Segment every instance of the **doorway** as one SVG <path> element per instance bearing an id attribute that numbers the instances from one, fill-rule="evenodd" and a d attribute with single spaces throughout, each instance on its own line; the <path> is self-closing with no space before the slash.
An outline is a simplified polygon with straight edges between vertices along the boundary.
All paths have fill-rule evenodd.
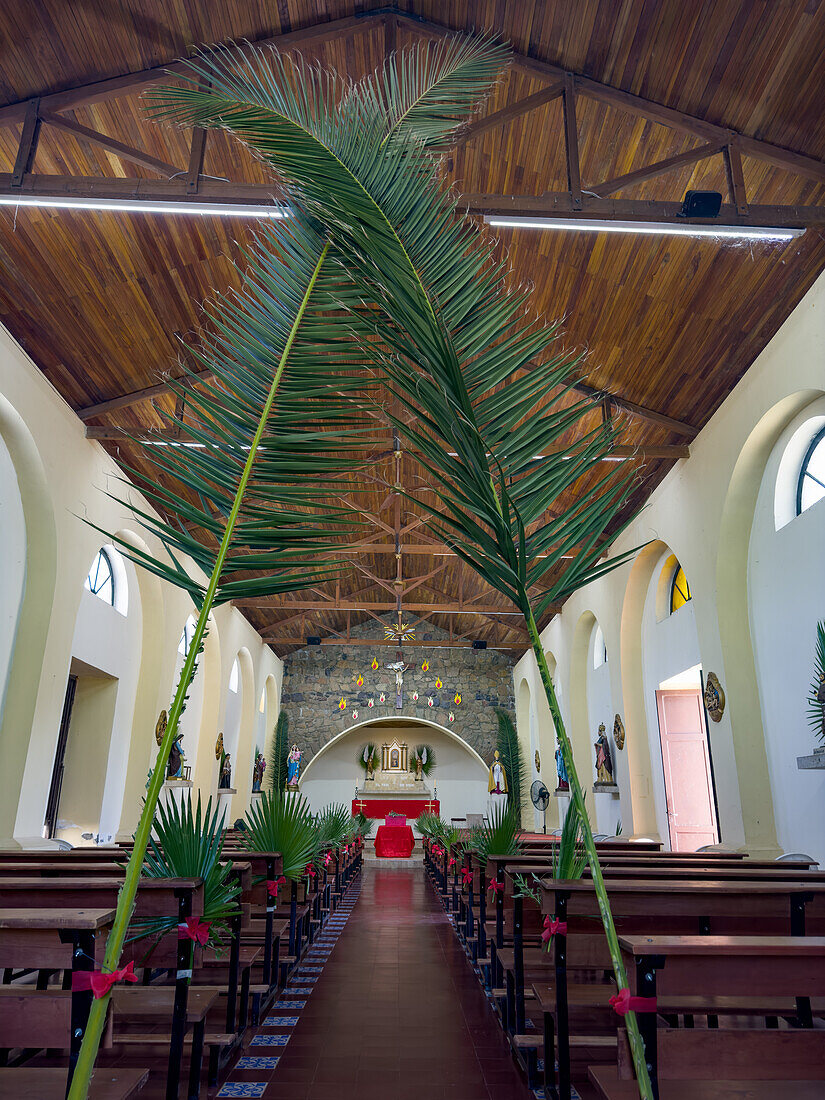
<path id="1" fill-rule="evenodd" d="M 671 849 L 676 852 L 696 851 L 704 845 L 718 843 L 719 837 L 711 762 L 703 702 L 700 688 L 664 688 L 656 691 L 656 697 L 663 767 L 667 815 Z"/>
<path id="2" fill-rule="evenodd" d="M 73 706 L 77 687 L 77 675 L 69 675 L 61 718 L 59 733 L 49 791 L 44 826 L 44 837 L 50 839 L 54 837 L 58 818 L 58 810 L 64 770 L 66 750 Z"/>

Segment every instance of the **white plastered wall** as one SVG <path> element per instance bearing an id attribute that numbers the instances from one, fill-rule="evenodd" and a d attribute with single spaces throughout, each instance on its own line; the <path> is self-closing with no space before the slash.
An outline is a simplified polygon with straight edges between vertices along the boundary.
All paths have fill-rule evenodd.
<path id="1" fill-rule="evenodd" d="M 98 443 L 86 440 L 82 423 L 7 332 L 0 327 L 0 436 L 12 462 L 1 462 L 2 500 L 12 499 L 12 470 L 25 521 L 25 593 L 19 609 L 19 568 L 5 567 L 20 556 L 20 540 L 3 542 L 0 607 L 13 609 L 2 621 L 3 644 L 0 648 L 0 685 L 7 685 L 0 717 L 0 845 L 39 843 L 85 576 L 103 538 L 82 519 L 140 543 L 144 536 L 127 510 L 105 495 L 123 492 L 121 471 Z M 138 665 L 130 713 L 117 716 L 117 741 L 106 765 L 105 832 L 127 837 L 136 824 L 147 773 L 155 754 L 154 726 L 160 709 L 167 708 L 174 686 L 175 659 L 182 625 L 193 608 L 188 596 L 137 570 L 129 595 L 140 618 L 139 645 L 129 658 Z M 232 662 L 243 647 L 248 653 L 247 675 L 252 677 L 247 720 L 242 723 L 238 742 L 236 816 L 248 807 L 253 751 L 252 709 L 268 677 L 273 677 L 279 694 L 283 664 L 236 609 L 219 607 L 204 656 L 203 704 L 195 759 L 196 787 L 208 795 L 218 784 L 214 752 Z M 133 489 L 136 503 L 149 507 Z"/>
<path id="2" fill-rule="evenodd" d="M 709 725 L 721 831 L 726 843 L 747 847 L 755 855 L 772 856 L 784 849 L 816 845 L 825 859 L 825 841 L 811 837 L 810 823 L 803 811 L 813 798 L 825 804 L 825 772 L 798 772 L 795 768 L 796 744 L 784 737 L 787 718 L 779 718 L 779 700 L 789 691 L 787 678 L 758 674 L 751 620 L 758 635 L 767 577 L 747 567 L 755 510 L 773 515 L 773 500 L 758 499 L 768 465 L 789 425 L 825 393 L 825 276 L 821 276 L 691 445 L 691 457 L 678 463 L 651 495 L 648 505 L 614 545 L 615 551 L 647 545 L 633 561 L 573 595 L 541 635 L 546 651 L 555 655 L 564 718 L 571 725 L 564 698 L 571 693 L 571 662 L 587 658 L 576 644 L 576 626 L 587 612 L 601 624 L 608 650 L 612 698 L 627 727 L 626 761 L 618 754 L 620 772 L 626 766 L 629 783 L 621 792 L 621 814 L 625 835 L 656 835 L 662 832 L 654 791 L 650 744 L 656 735 L 649 708 L 651 685 L 645 683 L 644 610 L 652 578 L 666 548 L 677 556 L 691 582 L 699 660 L 705 672 L 716 671 L 728 698 L 723 720 Z M 773 569 L 771 600 L 782 600 L 783 591 L 806 583 L 799 570 Z M 515 686 L 525 677 L 534 688 L 540 681 L 530 652 L 514 668 Z M 583 779 L 589 780 L 593 765 L 573 731 L 574 758 Z M 809 619 L 798 625 L 809 649 L 804 675 L 807 681 L 813 645 Z M 777 784 L 774 776 L 781 755 L 783 780 Z M 798 626 L 788 618 L 784 629 L 795 630 Z"/>

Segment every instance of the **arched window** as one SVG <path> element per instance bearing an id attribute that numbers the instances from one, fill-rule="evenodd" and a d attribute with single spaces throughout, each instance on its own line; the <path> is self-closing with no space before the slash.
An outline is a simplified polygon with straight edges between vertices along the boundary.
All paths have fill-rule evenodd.
<path id="1" fill-rule="evenodd" d="M 239 680 L 240 672 L 238 659 L 236 657 L 231 670 L 228 687 L 230 692 L 238 693 L 239 689 Z"/>
<path id="2" fill-rule="evenodd" d="M 672 580 L 670 594 L 670 613 L 672 614 L 692 599 L 692 595 L 689 583 L 682 567 L 678 562 Z"/>
<path id="3" fill-rule="evenodd" d="M 594 634 L 593 659 L 593 670 L 597 669 L 608 662 L 608 655 L 603 633 L 602 629 L 597 623 Z"/>
<path id="4" fill-rule="evenodd" d="M 801 465 L 797 484 L 796 507 L 796 514 L 799 515 L 825 496 L 825 428 L 822 428 L 813 438 L 806 452 Z"/>
<path id="5" fill-rule="evenodd" d="M 85 586 L 91 593 L 110 605 L 115 606 L 115 586 L 114 573 L 111 560 L 106 550 L 100 549 L 95 558 L 85 582 Z"/>
<path id="6" fill-rule="evenodd" d="M 185 658 L 188 654 L 194 634 L 196 624 L 193 617 L 189 616 L 185 623 L 178 647 L 178 651 Z"/>

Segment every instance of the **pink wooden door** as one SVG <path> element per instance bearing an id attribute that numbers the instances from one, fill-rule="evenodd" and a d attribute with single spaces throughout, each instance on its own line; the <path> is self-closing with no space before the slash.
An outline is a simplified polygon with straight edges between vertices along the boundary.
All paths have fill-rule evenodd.
<path id="1" fill-rule="evenodd" d="M 709 756 L 701 694 L 698 689 L 675 689 L 656 691 L 671 847 L 673 851 L 695 851 L 704 845 L 718 842 L 718 835 Z"/>

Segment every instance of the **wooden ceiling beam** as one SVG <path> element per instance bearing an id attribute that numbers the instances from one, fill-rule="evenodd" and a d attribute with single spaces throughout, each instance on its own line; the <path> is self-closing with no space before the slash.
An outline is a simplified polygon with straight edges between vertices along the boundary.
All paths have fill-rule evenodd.
<path id="1" fill-rule="evenodd" d="M 458 133 L 453 143 L 454 146 L 460 145 L 490 130 L 514 120 L 533 110 L 554 100 L 563 94 L 564 82 L 559 80 L 536 92 L 496 111 L 491 114 L 474 120 Z"/>
<path id="2" fill-rule="evenodd" d="M 545 61 L 514 51 L 512 63 L 513 70 L 557 84 L 572 76 L 576 93 L 596 100 L 614 108 L 636 114 L 667 127 L 699 136 L 708 141 L 736 142 L 741 153 L 825 184 L 825 163 L 803 154 L 741 133 L 686 112 L 620 89 Z M 394 41 L 396 26 L 403 25 L 433 39 L 462 33 L 454 28 L 390 7 L 379 7 L 353 15 L 316 24 L 283 34 L 264 36 L 253 44 L 274 45 L 283 50 L 328 39 L 358 28 L 383 27 L 386 46 Z M 134 92 L 148 84 L 165 81 L 187 71 L 187 62 L 171 59 L 167 64 L 40 96 L 42 109 L 54 113 L 73 109 Z M 0 108 L 0 125 L 24 122 L 31 100 L 22 100 Z"/>
<path id="3" fill-rule="evenodd" d="M 116 397 L 104 400 L 76 410 L 78 417 L 84 421 L 122 409 L 127 408 L 151 399 L 164 396 L 170 392 L 170 382 L 160 382 Z M 212 377 L 212 372 L 208 370 L 197 371 L 197 377 L 206 380 Z M 178 379 L 180 383 L 185 379 Z"/>
<path id="4" fill-rule="evenodd" d="M 255 608 L 261 611 L 271 610 L 308 611 L 328 610 L 332 611 L 375 612 L 394 612 L 396 607 L 395 601 L 365 601 L 353 600 L 346 596 L 338 602 L 331 597 L 329 601 L 307 599 L 303 600 L 293 600 L 273 603 L 278 597 L 265 596 L 263 597 L 248 597 L 232 601 L 234 606 Z M 466 607 L 455 602 L 435 603 L 431 601 L 409 603 L 405 605 L 405 611 L 438 614 L 476 614 L 484 617 L 489 614 L 520 618 L 522 612 L 487 606 L 481 607 Z"/>
<path id="5" fill-rule="evenodd" d="M 166 64 L 113 77 L 41 96 L 42 108 L 52 112 L 71 110 L 135 92 L 149 84 L 165 82 L 188 71 L 187 62 L 171 58 Z M 276 45 L 281 51 L 312 43 L 316 43 L 360 27 L 380 26 L 388 10 L 383 8 L 333 20 L 316 23 L 300 29 L 282 34 L 265 36 L 251 42 L 259 46 Z M 24 117 L 28 101 L 19 101 L 0 108 L 0 125 L 19 123 Z"/>
<path id="6" fill-rule="evenodd" d="M 122 427 L 87 425 L 85 431 L 86 438 L 99 441 L 134 440 L 141 442 L 167 442 L 171 445 L 183 445 L 192 440 L 184 434 L 177 434 L 175 429 L 163 429 L 155 431 L 144 431 Z M 610 454 L 604 457 L 603 461 L 640 459 L 638 460 L 657 459 L 679 460 L 690 456 L 690 447 L 685 444 L 643 445 L 617 445 L 612 448 Z M 368 522 L 386 534 L 394 535 L 393 528 L 382 521 L 373 513 L 363 509 L 354 502 L 342 497 L 340 501 L 359 513 Z M 402 528 L 400 533 L 405 534 L 427 523 L 430 517 L 417 517 Z M 668 417 L 660 416 L 661 421 L 669 421 Z"/>
<path id="7" fill-rule="evenodd" d="M 805 228 L 825 223 L 825 206 L 749 205 L 748 215 L 738 215 L 735 205 L 723 204 L 716 219 L 686 219 L 681 215 L 682 202 L 600 198 L 582 193 L 582 209 L 573 209 L 569 192 L 548 193 L 537 196 L 475 193 L 462 196 L 462 201 L 470 212 L 482 216 L 543 216 L 566 219 L 591 218 L 606 221 L 664 222 L 682 226 L 690 225 L 753 228 Z M 57 197 L 157 203 L 194 201 L 221 204 L 250 204 L 258 206 L 275 206 L 272 186 L 202 179 L 198 195 L 188 195 L 186 179 L 158 180 L 112 177 L 69 177 L 27 173 L 20 187 L 12 186 L 12 173 L 0 173 L 0 197 Z"/>
<path id="8" fill-rule="evenodd" d="M 330 646 L 389 647 L 398 649 L 398 642 L 394 639 L 378 639 L 356 638 L 342 639 L 321 637 L 320 646 Z M 437 648 L 473 648 L 472 641 L 438 639 L 438 640 L 403 642 L 403 650 Z M 307 648 L 306 637 L 274 636 L 263 636 L 263 642 L 277 648 L 286 647 Z M 515 651 L 522 654 L 529 646 L 529 642 L 511 643 L 487 640 L 486 650 Z"/>
<path id="9" fill-rule="evenodd" d="M 701 146 L 678 155 L 667 158 L 598 184 L 587 186 L 587 190 L 600 198 L 604 198 L 616 192 L 657 177 L 679 168 L 684 167 L 723 152 L 728 147 L 722 142 L 708 142 Z"/>
<path id="10" fill-rule="evenodd" d="M 183 170 L 134 147 L 125 144 L 107 135 L 53 112 L 41 111 L 40 116 L 42 123 L 70 134 L 82 142 L 98 146 L 113 154 L 121 160 L 126 161 L 155 172 L 166 178 L 183 175 Z"/>
<path id="11" fill-rule="evenodd" d="M 549 192 L 536 196 L 474 193 L 461 196 L 470 213 L 488 218 L 503 217 L 535 218 L 544 217 L 571 221 L 586 220 L 637 222 L 640 226 L 649 223 L 667 223 L 683 227 L 693 226 L 727 228 L 784 228 L 803 229 L 825 223 L 825 206 L 749 205 L 747 215 L 740 215 L 734 205 L 724 203 L 717 218 L 685 218 L 682 214 L 682 201 L 668 201 L 601 198 L 583 191 L 581 209 L 574 209 L 569 192 Z"/>

